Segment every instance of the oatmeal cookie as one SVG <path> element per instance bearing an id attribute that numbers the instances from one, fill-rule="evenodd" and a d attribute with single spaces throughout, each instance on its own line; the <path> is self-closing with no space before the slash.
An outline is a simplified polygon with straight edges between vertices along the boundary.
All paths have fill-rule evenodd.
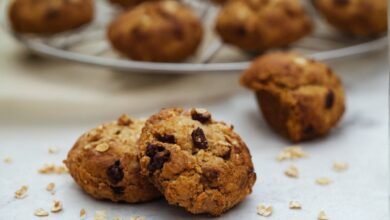
<path id="1" fill-rule="evenodd" d="M 382 33 L 387 30 L 387 0 L 315 0 L 316 7 L 326 19 L 329 23 L 341 31 L 351 35 L 362 36 L 374 36 Z"/>
<path id="2" fill-rule="evenodd" d="M 274 130 L 295 142 L 311 139 L 327 134 L 338 122 L 343 114 L 345 109 L 345 97 L 342 83 L 338 76 L 325 64 L 309 59 L 305 58 L 293 53 L 274 52 L 262 56 L 255 60 L 251 66 L 241 75 L 241 84 L 255 91 L 256 96 L 261 110 L 266 121 Z"/>
<path id="3" fill-rule="evenodd" d="M 70 30 L 79 27 L 88 23 L 93 19 L 94 13 L 94 5 L 92 0 L 19 0 L 15 0 L 10 4 L 9 16 L 11 25 L 14 31 L 24 33 L 48 34 L 52 34 Z"/>
<path id="4" fill-rule="evenodd" d="M 200 20 L 195 16 L 191 10 L 181 3 L 171 0 L 166 1 L 148 2 L 142 4 L 130 10 L 113 21 L 108 30 L 108 38 L 114 48 L 118 51 L 132 59 L 144 61 L 167 62 L 180 61 L 194 54 L 202 40 L 203 30 Z"/>
<path id="5" fill-rule="evenodd" d="M 162 193 L 170 204 L 181 206 L 193 214 L 206 213 L 217 216 L 230 209 L 244 199 L 252 190 L 256 177 L 249 150 L 241 138 L 233 131 L 233 127 L 222 122 L 214 121 L 208 111 L 203 109 L 193 109 L 187 112 L 180 108 L 162 110 L 148 119 L 139 140 L 141 173 L 149 177 L 152 182 Z"/>
<path id="6" fill-rule="evenodd" d="M 229 2 L 223 6 L 217 18 L 216 25 L 216 31 L 224 42 L 248 51 L 261 51 L 272 48 L 286 46 L 300 39 L 310 33 L 312 29 L 312 23 L 309 17 L 306 13 L 299 0 L 235 0 Z"/>
<path id="7" fill-rule="evenodd" d="M 100 199 L 107 199 L 116 202 L 121 201 L 131 203 L 135 203 L 148 201 L 158 197 L 161 195 L 155 187 L 144 177 L 140 175 L 140 169 L 138 157 L 139 151 L 136 142 L 144 125 L 144 121 L 129 118 L 127 115 L 122 115 L 117 121 L 105 124 L 91 130 L 80 137 L 69 153 L 65 163 L 68 168 L 70 173 L 75 181 L 86 192 L 95 198 Z"/>

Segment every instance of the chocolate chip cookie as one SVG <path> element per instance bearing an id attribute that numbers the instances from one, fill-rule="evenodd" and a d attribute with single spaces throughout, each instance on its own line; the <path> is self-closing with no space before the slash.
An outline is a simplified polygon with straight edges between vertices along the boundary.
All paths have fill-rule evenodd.
<path id="1" fill-rule="evenodd" d="M 222 8 L 217 18 L 216 25 L 216 31 L 224 42 L 238 47 L 244 50 L 251 51 L 262 51 L 267 49 L 286 46 L 300 39 L 310 33 L 312 29 L 312 23 L 309 17 L 306 13 L 299 0 L 234 0 L 226 3 Z"/>
<path id="2" fill-rule="evenodd" d="M 326 65 L 311 59 L 308 59 L 293 53 L 274 52 L 262 56 L 255 60 L 251 66 L 241 75 L 241 84 L 255 91 L 256 96 L 261 110 L 266 121 L 274 130 L 295 142 L 311 139 L 325 135 L 338 123 L 344 112 L 345 108 L 345 97 L 342 83 L 338 76 Z"/>
<path id="3" fill-rule="evenodd" d="M 387 0 L 315 0 L 316 7 L 326 19 L 329 23 L 341 31 L 351 35 L 362 36 L 374 36 L 382 33 L 387 30 Z"/>
<path id="4" fill-rule="evenodd" d="M 109 27 L 108 32 L 108 38 L 112 45 L 116 50 L 134 60 L 161 62 L 172 62 L 182 60 L 194 54 L 202 40 L 203 31 L 202 26 L 200 21 L 188 7 L 176 1 L 170 0 L 165 1 L 147 2 L 142 4 L 132 9 L 115 19 Z"/>
<path id="5" fill-rule="evenodd" d="M 148 119 L 139 140 L 141 173 L 149 178 L 152 182 L 162 193 L 170 204 L 181 206 L 193 214 L 206 213 L 217 216 L 230 209 L 244 199 L 252 190 L 256 177 L 249 150 L 239 135 L 234 132 L 232 126 L 213 120 L 211 115 L 206 109 L 194 109 L 187 111 L 180 108 L 173 108 L 162 110 Z"/>
<path id="6" fill-rule="evenodd" d="M 144 177 L 140 175 L 140 169 L 138 157 L 139 151 L 136 142 L 144 125 L 144 121 L 129 118 L 127 115 L 122 115 L 117 121 L 105 124 L 91 130 L 80 137 L 75 144 L 69 153 L 65 163 L 68 168 L 70 173 L 75 181 L 86 192 L 95 198 L 100 199 L 107 199 L 116 202 L 121 201 L 131 203 L 145 202 L 156 198 L 161 195 L 155 187 Z"/>
<path id="7" fill-rule="evenodd" d="M 92 0 L 17 0 L 13 0 L 10 6 L 9 16 L 11 25 L 14 31 L 24 33 L 47 34 L 52 34 L 70 30 L 79 27 L 88 23 L 93 19 L 94 13 L 94 5 Z"/>

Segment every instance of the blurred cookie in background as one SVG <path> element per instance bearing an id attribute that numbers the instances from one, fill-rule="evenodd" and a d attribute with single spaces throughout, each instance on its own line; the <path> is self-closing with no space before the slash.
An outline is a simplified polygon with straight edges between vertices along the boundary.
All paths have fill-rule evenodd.
<path id="1" fill-rule="evenodd" d="M 244 50 L 251 51 L 263 51 L 271 48 L 282 47 L 286 46 L 302 38 L 311 32 L 312 28 L 312 23 L 310 19 L 299 0 L 274 0 L 270 1 L 260 0 L 235 0 L 230 2 L 223 6 L 217 18 L 215 29 L 224 42 L 238 47 Z"/>
<path id="2" fill-rule="evenodd" d="M 273 52 L 259 57 L 253 63 L 241 76 L 241 84 L 254 91 L 262 113 L 267 123 L 277 132 L 295 142 L 312 139 L 323 136 L 329 133 L 331 129 L 337 125 L 345 110 L 345 96 L 342 83 L 338 76 L 326 65 L 317 61 L 305 58 L 294 53 L 278 52 Z"/>
<path id="3" fill-rule="evenodd" d="M 184 60 L 195 53 L 202 40 L 203 32 L 202 24 L 195 14 L 186 6 L 176 1 L 170 0 L 165 1 L 147 2 L 142 4 L 128 11 L 113 21 L 108 28 L 108 38 L 114 48 L 121 53 L 134 60 L 161 62 L 171 62 Z"/>
<path id="4" fill-rule="evenodd" d="M 94 16 L 94 2 L 91 0 L 71 0 L 73 1 L 65 0 L 15 0 L 10 4 L 9 14 L 11 26 L 14 31 L 24 33 L 47 34 L 53 34 L 77 28 L 92 21 Z"/>
<path id="5" fill-rule="evenodd" d="M 387 0 L 315 0 L 315 4 L 320 13 L 324 16 L 328 23 L 338 29 L 338 30 L 347 34 L 358 36 L 373 36 L 381 34 L 387 30 Z"/>

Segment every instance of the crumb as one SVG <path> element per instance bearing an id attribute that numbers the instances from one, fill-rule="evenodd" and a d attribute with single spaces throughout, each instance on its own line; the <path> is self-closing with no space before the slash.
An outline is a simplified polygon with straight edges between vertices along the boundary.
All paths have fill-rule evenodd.
<path id="1" fill-rule="evenodd" d="M 99 211 L 96 211 L 94 216 L 94 220 L 107 220 L 106 211 L 102 210 L 97 210 Z"/>
<path id="2" fill-rule="evenodd" d="M 347 163 L 338 162 L 334 162 L 333 165 L 333 170 L 339 172 L 341 172 L 347 170 L 349 166 L 348 165 Z"/>
<path id="3" fill-rule="evenodd" d="M 290 201 L 289 204 L 289 208 L 292 209 L 301 209 L 302 207 L 300 203 L 296 201 Z"/>
<path id="4" fill-rule="evenodd" d="M 28 186 L 24 185 L 21 188 L 15 192 L 15 196 L 13 196 L 17 199 L 22 199 L 26 197 L 27 196 Z"/>
<path id="5" fill-rule="evenodd" d="M 108 150 L 109 149 L 109 145 L 106 143 L 100 143 L 102 144 L 98 144 L 95 148 L 96 151 L 100 152 L 104 152 Z"/>
<path id="6" fill-rule="evenodd" d="M 86 216 L 86 211 L 83 207 L 80 211 L 80 215 L 79 213 L 81 219 L 84 219 Z"/>
<path id="7" fill-rule="evenodd" d="M 38 170 L 39 173 L 44 174 L 61 174 L 68 173 L 68 171 L 66 167 L 61 165 L 57 166 L 53 164 L 45 164 L 43 167 Z"/>
<path id="8" fill-rule="evenodd" d="M 259 204 L 257 207 L 257 214 L 262 216 L 267 217 L 271 215 L 273 210 L 272 206 L 268 206 L 264 204 Z"/>
<path id="9" fill-rule="evenodd" d="M 46 190 L 52 193 L 53 195 L 55 192 L 55 183 L 52 182 L 48 184 L 46 188 Z"/>
<path id="10" fill-rule="evenodd" d="M 4 158 L 4 163 L 9 164 L 11 164 L 13 160 L 12 159 L 11 157 L 8 157 Z"/>
<path id="11" fill-rule="evenodd" d="M 319 215 L 318 216 L 318 220 L 329 220 L 329 218 L 328 217 L 324 211 L 320 211 Z"/>
<path id="12" fill-rule="evenodd" d="M 302 158 L 307 156 L 307 155 L 302 149 L 300 146 L 290 146 L 292 147 L 287 147 L 282 150 L 277 157 L 277 159 L 278 161 L 291 160 Z"/>
<path id="13" fill-rule="evenodd" d="M 59 152 L 59 148 L 55 147 L 49 147 L 48 152 L 50 154 L 55 154 Z"/>
<path id="14" fill-rule="evenodd" d="M 53 203 L 53 205 L 51 209 L 51 212 L 54 213 L 60 212 L 62 209 L 62 203 L 60 201 L 56 200 L 54 200 Z"/>
<path id="15" fill-rule="evenodd" d="M 286 169 L 284 173 L 285 173 L 286 176 L 293 178 L 298 178 L 299 174 L 298 168 L 292 165 L 290 166 Z"/>
<path id="16" fill-rule="evenodd" d="M 49 216 L 49 213 L 45 210 L 41 208 L 37 209 L 36 209 L 34 213 L 34 215 L 40 217 L 44 217 Z"/>
<path id="17" fill-rule="evenodd" d="M 324 177 L 320 177 L 322 178 L 317 178 L 315 182 L 319 185 L 329 185 L 332 181 L 331 179 Z"/>

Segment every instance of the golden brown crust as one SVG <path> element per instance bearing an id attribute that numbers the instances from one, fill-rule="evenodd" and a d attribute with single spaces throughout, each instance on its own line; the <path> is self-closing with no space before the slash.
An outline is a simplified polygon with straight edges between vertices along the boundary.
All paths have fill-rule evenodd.
<path id="1" fill-rule="evenodd" d="M 93 19 L 94 13 L 94 5 L 92 0 L 14 0 L 10 7 L 9 15 L 12 27 L 16 32 L 27 33 L 48 34 L 52 34 L 70 30 L 79 27 L 88 23 Z"/>
<path id="2" fill-rule="evenodd" d="M 159 61 L 164 62 L 179 61 L 184 59 L 195 53 L 202 39 L 203 30 L 199 19 L 194 15 L 190 9 L 180 3 L 170 0 L 158 2 L 147 2 L 142 4 L 127 12 L 113 21 L 108 30 L 108 37 L 113 47 L 120 52 L 132 59 L 146 61 Z"/>
<path id="3" fill-rule="evenodd" d="M 195 109 L 188 111 L 179 108 L 162 110 L 148 119 L 146 123 L 139 141 L 141 159 L 140 160 L 142 174 L 149 177 L 154 184 L 163 194 L 170 204 L 181 206 L 193 214 L 206 213 L 213 215 L 219 215 L 228 210 L 244 199 L 251 191 L 256 178 L 249 150 L 239 136 L 234 132 L 232 127 L 222 122 L 214 121 L 209 113 L 202 109 Z"/>
<path id="4" fill-rule="evenodd" d="M 345 109 L 345 99 L 344 90 L 341 81 L 329 67 L 324 64 L 305 58 L 293 53 L 285 53 L 277 52 L 267 54 L 256 59 L 248 70 L 243 73 L 240 80 L 241 84 L 255 91 L 261 110 L 267 123 L 276 131 L 289 138 L 294 142 L 311 139 L 327 134 L 337 123 L 343 114 Z"/>
<path id="5" fill-rule="evenodd" d="M 359 36 L 374 36 L 382 33 L 387 30 L 387 0 L 316 0 L 316 6 L 318 9 L 328 22 L 339 30 L 348 34 Z"/>
<path id="6" fill-rule="evenodd" d="M 70 173 L 78 185 L 86 192 L 95 198 L 100 199 L 108 199 L 115 202 L 123 201 L 130 203 L 135 203 L 149 201 L 160 196 L 160 194 L 147 179 L 140 175 L 138 155 L 139 151 L 136 142 L 144 125 L 144 121 L 137 120 L 128 118 L 125 114 L 116 121 L 102 125 L 82 135 L 75 144 L 69 153 L 65 163 L 68 168 Z"/>
<path id="7" fill-rule="evenodd" d="M 230 1 L 224 5 L 219 14 L 216 23 L 216 30 L 224 42 L 234 45 L 242 49 L 250 51 L 262 51 L 271 48 L 286 46 L 298 40 L 311 32 L 312 28 L 311 21 L 298 0 L 236 0 Z"/>

